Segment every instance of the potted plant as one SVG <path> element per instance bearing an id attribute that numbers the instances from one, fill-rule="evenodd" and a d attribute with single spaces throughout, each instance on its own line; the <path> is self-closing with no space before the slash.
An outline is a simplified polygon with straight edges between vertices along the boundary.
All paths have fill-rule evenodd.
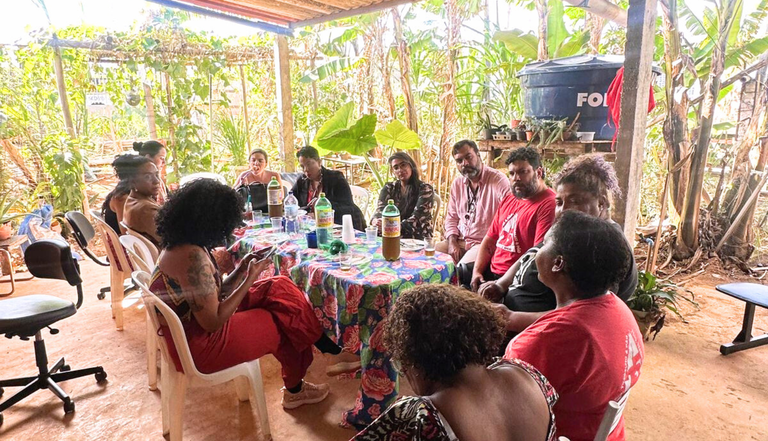
<path id="1" fill-rule="evenodd" d="M 627 300 L 627 304 L 634 316 L 645 340 L 649 340 L 650 332 L 654 332 L 653 339 L 663 327 L 667 309 L 685 321 L 679 310 L 678 302 L 681 298 L 698 307 L 691 292 L 671 282 L 663 282 L 658 280 L 656 276 L 645 271 L 638 271 L 638 284 L 635 291 Z M 686 292 L 690 293 L 690 298 L 682 293 Z"/>
<path id="2" fill-rule="evenodd" d="M 479 131 L 483 139 L 489 140 L 493 140 L 493 135 L 499 132 L 499 126 L 492 124 L 489 114 L 486 112 L 479 112 L 478 114 L 479 118 L 478 123 Z"/>
<path id="3" fill-rule="evenodd" d="M 531 118 L 526 121 L 525 126 L 526 139 L 529 143 L 535 139 L 537 135 L 541 136 L 540 135 L 542 121 L 538 120 L 534 118 Z"/>

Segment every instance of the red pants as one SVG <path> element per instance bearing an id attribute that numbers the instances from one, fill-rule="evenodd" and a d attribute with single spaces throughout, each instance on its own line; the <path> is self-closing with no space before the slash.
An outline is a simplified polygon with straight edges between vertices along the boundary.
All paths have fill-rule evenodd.
<path id="1" fill-rule="evenodd" d="M 199 371 L 203 373 L 216 372 L 232 366 L 259 358 L 272 353 L 282 366 L 282 377 L 286 387 L 294 387 L 300 383 L 313 359 L 312 346 L 321 336 L 322 328 L 303 292 L 286 276 L 279 276 L 254 282 L 235 313 L 218 331 L 210 333 L 201 328 L 194 319 L 185 324 L 185 331 L 192 357 Z M 163 332 L 169 342 L 169 347 L 173 348 L 168 329 Z M 177 369 L 181 371 L 180 363 L 176 362 Z M 177 361 L 174 352 L 171 356 Z"/>

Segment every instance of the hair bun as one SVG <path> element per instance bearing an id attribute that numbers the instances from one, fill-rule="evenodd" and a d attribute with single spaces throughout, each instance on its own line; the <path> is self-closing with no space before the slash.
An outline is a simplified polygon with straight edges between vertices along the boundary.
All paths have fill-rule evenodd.
<path id="1" fill-rule="evenodd" d="M 141 152 L 141 150 L 143 146 L 144 142 L 140 142 L 136 141 L 138 142 L 133 142 L 133 150 L 138 151 L 136 152 Z"/>

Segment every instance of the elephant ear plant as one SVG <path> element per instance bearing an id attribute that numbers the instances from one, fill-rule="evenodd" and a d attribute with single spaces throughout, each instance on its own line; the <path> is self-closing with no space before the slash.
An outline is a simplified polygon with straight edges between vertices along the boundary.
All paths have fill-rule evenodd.
<path id="1" fill-rule="evenodd" d="M 681 314 L 679 308 L 679 300 L 682 299 L 698 307 L 692 292 L 671 282 L 661 281 L 653 274 L 643 271 L 638 271 L 638 284 L 635 291 L 627 301 L 627 305 L 632 311 L 645 339 L 648 340 L 651 332 L 654 332 L 653 340 L 660 331 L 664 325 L 667 310 L 671 311 L 685 322 L 684 318 Z"/>

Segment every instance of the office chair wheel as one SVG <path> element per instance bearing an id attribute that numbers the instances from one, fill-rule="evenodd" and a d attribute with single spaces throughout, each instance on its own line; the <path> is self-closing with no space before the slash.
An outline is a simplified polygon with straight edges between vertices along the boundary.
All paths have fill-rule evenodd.
<path id="1" fill-rule="evenodd" d="M 71 366 L 67 364 L 61 365 L 60 372 L 64 372 L 69 371 L 71 370 Z"/>
<path id="2" fill-rule="evenodd" d="M 70 399 L 64 402 L 64 410 L 65 414 L 69 414 L 75 412 L 75 402 Z"/>
<path id="3" fill-rule="evenodd" d="M 95 373 L 95 376 L 97 383 L 101 383 L 105 381 L 107 378 L 107 373 L 103 371 Z"/>
<path id="4" fill-rule="evenodd" d="M 103 292 L 101 292 L 97 294 L 97 299 L 100 300 L 104 300 L 106 296 L 107 295 Z"/>

